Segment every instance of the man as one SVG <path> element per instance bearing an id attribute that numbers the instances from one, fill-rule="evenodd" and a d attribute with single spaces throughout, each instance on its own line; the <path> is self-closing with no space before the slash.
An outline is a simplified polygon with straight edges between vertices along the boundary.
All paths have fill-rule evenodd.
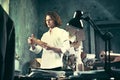
<path id="1" fill-rule="evenodd" d="M 34 35 L 30 35 L 32 36 L 28 38 L 28 42 L 31 46 L 30 50 L 36 53 L 39 53 L 42 49 L 43 51 L 41 65 L 41 69 L 48 69 L 57 70 L 61 70 L 61 69 L 63 65 L 62 61 L 62 57 L 65 52 L 67 52 L 70 47 L 69 40 L 69 33 L 63 29 L 59 28 L 61 25 L 61 20 L 59 15 L 55 12 L 51 12 L 53 11 L 49 12 L 48 12 L 45 17 L 45 25 L 50 29 L 45 33 L 44 33 L 41 39 L 41 40 L 35 38 Z"/>

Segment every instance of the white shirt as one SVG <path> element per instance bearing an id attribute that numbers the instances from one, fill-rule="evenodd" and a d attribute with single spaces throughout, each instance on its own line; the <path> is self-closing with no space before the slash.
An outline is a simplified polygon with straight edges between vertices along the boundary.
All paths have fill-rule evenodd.
<path id="1" fill-rule="evenodd" d="M 45 42 L 49 45 L 53 47 L 60 48 L 62 52 L 63 53 L 64 53 L 70 48 L 69 39 L 69 33 L 67 32 L 63 29 L 61 29 L 57 27 L 55 27 L 54 29 L 53 27 L 51 34 L 50 31 L 47 32 L 43 34 L 42 39 L 41 37 L 41 41 Z M 62 59 L 63 54 L 61 54 L 61 56 L 57 53 L 55 53 L 55 52 L 51 50 L 47 50 L 43 48 L 43 51 L 41 64 L 41 68 L 45 69 L 49 69 L 58 67 L 62 67 L 63 66 Z M 34 50 L 31 49 L 33 48 L 30 48 L 30 50 L 36 53 L 38 53 L 42 50 L 42 46 L 41 48 L 38 44 Z"/>

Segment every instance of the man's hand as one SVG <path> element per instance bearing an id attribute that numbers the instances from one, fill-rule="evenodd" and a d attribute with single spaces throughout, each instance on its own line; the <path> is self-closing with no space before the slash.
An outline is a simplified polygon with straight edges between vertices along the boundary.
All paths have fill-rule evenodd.
<path id="1" fill-rule="evenodd" d="M 35 44 L 35 38 L 33 33 L 28 39 L 28 44 L 33 45 Z"/>
<path id="2" fill-rule="evenodd" d="M 35 45 L 35 38 L 33 33 L 28 39 L 28 44 L 30 44 L 31 45 L 33 50 L 35 49 L 34 43 Z"/>

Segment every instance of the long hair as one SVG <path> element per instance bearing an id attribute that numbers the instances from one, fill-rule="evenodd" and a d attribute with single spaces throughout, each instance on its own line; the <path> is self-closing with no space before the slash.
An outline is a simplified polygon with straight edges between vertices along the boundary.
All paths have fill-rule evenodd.
<path id="1" fill-rule="evenodd" d="M 45 26 L 47 26 L 46 21 L 46 16 L 49 15 L 52 19 L 53 20 L 54 20 L 56 28 L 57 27 L 61 26 L 62 22 L 60 17 L 56 12 L 50 11 L 48 12 L 47 12 L 45 16 L 44 21 Z"/>

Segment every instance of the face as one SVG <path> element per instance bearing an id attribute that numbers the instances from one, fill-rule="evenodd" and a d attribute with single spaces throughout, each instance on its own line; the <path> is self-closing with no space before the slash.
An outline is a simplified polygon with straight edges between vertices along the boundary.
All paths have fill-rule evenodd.
<path id="1" fill-rule="evenodd" d="M 48 14 L 46 17 L 46 23 L 49 28 L 54 28 L 55 26 L 54 21 Z"/>

